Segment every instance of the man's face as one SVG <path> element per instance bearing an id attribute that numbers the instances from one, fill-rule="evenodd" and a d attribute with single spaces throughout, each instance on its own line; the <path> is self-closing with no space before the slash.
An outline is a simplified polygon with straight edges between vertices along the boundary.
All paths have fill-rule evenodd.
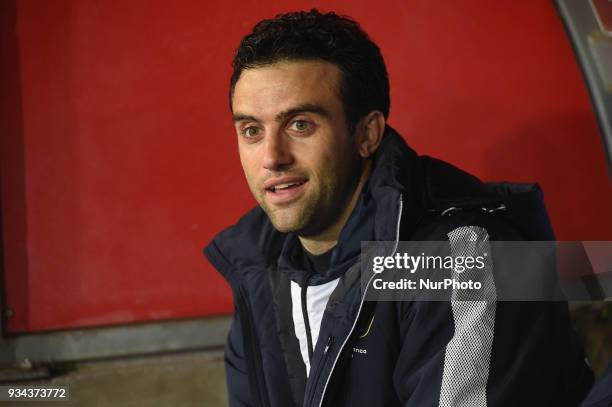
<path id="1" fill-rule="evenodd" d="M 301 236 L 311 236 L 321 233 L 337 221 L 346 209 L 361 174 L 361 162 L 355 142 L 348 132 L 344 110 L 339 95 L 341 73 L 335 65 L 324 61 L 278 62 L 271 65 L 244 70 L 236 84 L 233 95 L 232 108 L 242 166 L 250 189 L 257 201 L 267 214 L 276 229 L 282 232 L 294 232 Z"/>

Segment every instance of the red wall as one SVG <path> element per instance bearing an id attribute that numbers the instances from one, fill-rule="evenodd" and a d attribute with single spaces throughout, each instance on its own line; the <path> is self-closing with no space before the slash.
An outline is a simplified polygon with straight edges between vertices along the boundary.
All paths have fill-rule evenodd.
<path id="1" fill-rule="evenodd" d="M 441 157 L 490 180 L 539 181 L 543 187 L 559 239 L 610 240 L 612 195 L 601 141 L 585 85 L 552 1 L 512 2 L 473 1 L 443 4 L 429 1 L 353 1 L 350 6 L 335 1 L 293 1 L 281 9 L 271 1 L 181 1 L 5 0 L 0 5 L 2 16 L 2 98 L 0 102 L 1 193 L 6 302 L 16 312 L 6 325 L 11 332 L 48 330 L 217 314 L 231 311 L 231 295 L 222 280 L 201 257 L 201 249 L 216 232 L 232 223 L 253 204 L 241 173 L 227 103 L 227 88 L 232 54 L 242 36 L 260 19 L 285 10 L 316 6 L 324 10 L 334 9 L 357 18 L 381 47 L 389 68 L 392 87 L 391 122 L 419 152 Z"/>

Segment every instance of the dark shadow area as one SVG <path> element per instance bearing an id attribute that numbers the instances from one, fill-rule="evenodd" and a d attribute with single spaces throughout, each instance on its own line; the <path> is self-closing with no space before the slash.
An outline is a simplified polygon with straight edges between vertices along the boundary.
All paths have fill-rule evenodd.
<path id="1" fill-rule="evenodd" d="M 75 87 L 73 13 L 73 2 L 49 3 L 32 3 L 9 0 L 0 3 L 1 68 L 0 77 L 0 149 L 4 301 L 10 316 L 4 320 L 5 335 L 29 333 L 54 327 L 52 323 L 56 315 L 67 315 L 80 303 L 78 283 L 68 286 L 69 276 L 79 276 L 83 264 L 79 241 L 81 235 L 79 225 L 79 160 L 75 149 L 80 140 L 78 130 L 78 114 L 75 107 Z"/>
<path id="2" fill-rule="evenodd" d="M 571 303 L 571 315 L 573 324 L 584 345 L 585 351 L 595 373 L 596 377 L 600 377 L 608 365 L 612 363 L 612 302 L 608 301 L 601 301 L 599 302 Z"/>
<path id="3" fill-rule="evenodd" d="M 7 320 L 13 313 L 11 304 L 7 303 L 7 269 L 16 270 L 12 275 L 18 278 L 16 285 L 20 287 L 20 292 L 27 296 L 27 272 L 28 268 L 27 245 L 24 126 L 23 121 L 21 78 L 19 43 L 16 32 L 17 14 L 17 0 L 8 0 L 0 2 L 0 166 L 0 291 L 2 310 L 2 334 L 6 334 Z M 29 310 L 27 308 L 29 301 L 23 297 L 19 303 L 23 307 L 20 311 L 27 314 Z"/>

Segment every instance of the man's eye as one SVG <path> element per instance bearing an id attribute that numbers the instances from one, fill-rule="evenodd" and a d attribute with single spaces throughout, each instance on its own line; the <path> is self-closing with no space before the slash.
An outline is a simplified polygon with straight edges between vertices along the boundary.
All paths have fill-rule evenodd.
<path id="1" fill-rule="evenodd" d="M 260 129 L 256 127 L 248 127 L 244 129 L 243 128 L 242 134 L 248 138 L 253 138 L 259 135 L 260 133 Z"/>
<path id="2" fill-rule="evenodd" d="M 296 131 L 299 132 L 304 132 L 310 129 L 311 127 L 311 123 L 307 121 L 303 120 L 297 120 L 293 121 L 290 127 L 291 129 Z"/>

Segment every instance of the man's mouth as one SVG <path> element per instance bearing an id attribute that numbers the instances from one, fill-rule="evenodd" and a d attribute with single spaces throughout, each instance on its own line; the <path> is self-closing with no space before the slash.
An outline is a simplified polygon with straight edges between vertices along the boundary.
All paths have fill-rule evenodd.
<path id="1" fill-rule="evenodd" d="M 268 188 L 269 191 L 274 192 L 290 189 L 304 184 L 306 182 L 304 181 L 302 182 L 292 182 L 279 184 Z"/>
<path id="2" fill-rule="evenodd" d="M 302 177 L 288 176 L 268 180 L 264 184 L 265 195 L 268 202 L 272 204 L 279 205 L 287 204 L 299 198 L 305 190 L 305 185 L 309 179 Z"/>

